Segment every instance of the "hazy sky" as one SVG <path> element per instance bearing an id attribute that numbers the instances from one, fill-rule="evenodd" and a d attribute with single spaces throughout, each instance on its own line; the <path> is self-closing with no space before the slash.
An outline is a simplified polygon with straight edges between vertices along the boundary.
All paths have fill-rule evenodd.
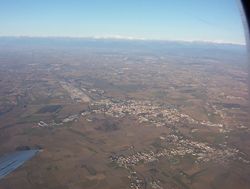
<path id="1" fill-rule="evenodd" d="M 225 42 L 238 43 L 245 43 L 243 29 L 241 19 L 236 0 L 0 0 L 0 36 L 60 36 L 83 37 L 126 37 L 148 39 L 181 40 L 195 40 Z"/>

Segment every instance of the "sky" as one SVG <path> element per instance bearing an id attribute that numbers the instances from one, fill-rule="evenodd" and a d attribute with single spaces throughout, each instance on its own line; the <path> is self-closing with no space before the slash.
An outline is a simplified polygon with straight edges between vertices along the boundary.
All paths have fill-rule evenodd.
<path id="1" fill-rule="evenodd" d="M 45 37 L 49 36 L 62 37 L 84 37 L 107 38 L 113 38 L 171 40 L 198 41 L 204 41 L 230 43 L 245 44 L 244 32 L 241 19 L 239 8 L 236 0 L 0 0 L 0 36 L 36 36 Z"/>

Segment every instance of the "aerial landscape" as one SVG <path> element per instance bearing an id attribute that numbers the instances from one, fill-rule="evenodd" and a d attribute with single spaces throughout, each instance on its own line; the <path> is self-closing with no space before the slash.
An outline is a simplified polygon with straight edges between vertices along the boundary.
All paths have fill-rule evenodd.
<path id="1" fill-rule="evenodd" d="M 69 0 L 1 0 L 0 9 L 0 189 L 250 189 L 250 183 L 250 53 L 249 37 L 243 7 L 240 0 L 187 0 L 128 0 L 124 1 L 110 0 L 93 0 L 89 1 Z"/>
<path id="2" fill-rule="evenodd" d="M 232 189 L 236 188 L 247 189 L 250 185 L 250 138 L 248 105 L 246 52 L 244 45 L 199 42 L 126 40 L 118 39 L 7 37 L 0 37 L 0 154 L 7 154 L 0 159 L 0 188 L 5 189 L 20 188 L 18 189 L 47 188 L 55 189 L 102 188 L 161 189 L 166 188 L 183 189 L 219 189 L 223 188 Z M 18 168 L 12 172 L 13 166 Z"/>

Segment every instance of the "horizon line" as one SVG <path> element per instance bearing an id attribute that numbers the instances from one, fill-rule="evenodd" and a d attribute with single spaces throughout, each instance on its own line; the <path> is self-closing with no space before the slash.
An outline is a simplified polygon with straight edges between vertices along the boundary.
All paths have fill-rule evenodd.
<path id="1" fill-rule="evenodd" d="M 5 35 L 0 35 L 0 38 L 56 38 L 81 39 L 85 39 L 104 40 L 119 40 L 138 41 L 149 41 L 176 42 L 196 43 L 207 43 L 225 45 L 237 45 L 246 46 L 246 42 L 241 42 L 243 43 L 237 42 L 232 42 L 220 40 L 205 40 L 195 39 L 191 40 L 183 39 L 155 39 L 145 38 L 126 36 L 117 35 L 105 36 L 56 36 L 50 35 L 46 36 L 42 36 L 20 35 L 9 35 L 11 36 Z"/>

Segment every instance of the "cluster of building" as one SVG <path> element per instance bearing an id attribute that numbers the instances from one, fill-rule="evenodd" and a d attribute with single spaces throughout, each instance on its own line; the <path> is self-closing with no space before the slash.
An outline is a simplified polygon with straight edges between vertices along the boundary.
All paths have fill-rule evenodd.
<path id="1" fill-rule="evenodd" d="M 222 130 L 225 126 L 222 124 L 213 123 L 206 121 L 199 122 L 188 115 L 179 112 L 174 106 L 170 105 L 160 105 L 154 104 L 149 101 L 143 101 L 129 100 L 125 101 L 119 100 L 114 101 L 107 99 L 104 100 L 101 100 L 90 104 L 92 109 L 92 113 L 103 113 L 110 116 L 114 117 L 121 118 L 127 115 L 131 115 L 137 117 L 140 123 L 149 123 L 155 125 L 156 127 L 174 125 L 189 125 L 189 124 L 202 126 L 217 127 Z"/>
<path id="2" fill-rule="evenodd" d="M 62 120 L 62 123 L 66 123 L 76 121 L 79 117 L 79 115 L 77 114 L 73 114 L 75 115 L 71 115 L 66 118 Z"/>
<path id="3" fill-rule="evenodd" d="M 144 180 L 139 177 L 136 171 L 132 170 L 129 170 L 129 174 L 130 173 L 128 177 L 130 181 L 130 188 L 133 189 L 140 189 L 144 188 L 145 184 Z"/>
<path id="4" fill-rule="evenodd" d="M 52 121 L 47 123 L 44 121 L 39 121 L 35 127 L 41 127 L 43 128 L 48 127 L 61 126 L 65 123 L 73 122 L 74 121 L 78 120 L 79 116 L 78 114 L 73 114 L 75 115 L 71 115 L 63 119 L 61 119 L 63 120 L 57 123 L 53 120 Z"/>
<path id="5" fill-rule="evenodd" d="M 52 122 L 48 123 L 47 123 L 43 121 L 39 121 L 35 127 L 43 127 L 41 128 L 47 127 L 60 126 L 64 124 L 62 123 L 57 123 L 53 120 Z"/>
<path id="6" fill-rule="evenodd" d="M 148 151 L 150 152 L 137 152 L 132 155 L 127 156 L 121 155 L 113 155 L 110 157 L 112 161 L 117 163 L 119 167 L 130 168 L 138 164 L 139 163 L 147 163 L 159 160 L 157 158 L 158 154 L 156 154 L 152 151 Z"/>
<path id="7" fill-rule="evenodd" d="M 111 161 L 115 162 L 118 166 L 126 168 L 130 168 L 141 163 L 147 163 L 157 161 L 162 157 L 166 157 L 168 159 L 172 159 L 176 157 L 182 157 L 186 155 L 191 155 L 194 159 L 195 163 L 206 162 L 212 161 L 223 164 L 227 163 L 231 160 L 238 160 L 245 163 L 250 163 L 250 161 L 244 159 L 240 154 L 239 150 L 234 148 L 230 148 L 225 145 L 221 145 L 217 148 L 209 146 L 207 143 L 193 141 L 189 139 L 185 139 L 176 135 L 170 135 L 167 137 L 161 137 L 162 146 L 167 146 L 163 150 L 156 152 L 151 151 L 143 152 L 135 152 L 134 154 L 125 156 L 126 155 L 113 155 L 110 157 Z"/>
<path id="8" fill-rule="evenodd" d="M 159 180 L 155 180 L 151 182 L 150 181 L 151 188 L 156 189 L 162 189 L 164 188 L 160 185 L 160 181 Z"/>

